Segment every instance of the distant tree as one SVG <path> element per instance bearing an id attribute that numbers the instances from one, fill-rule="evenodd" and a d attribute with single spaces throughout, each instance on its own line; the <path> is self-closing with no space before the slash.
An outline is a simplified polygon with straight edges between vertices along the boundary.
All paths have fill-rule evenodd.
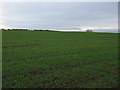
<path id="1" fill-rule="evenodd" d="M 93 32 L 93 30 L 91 29 L 87 29 L 86 32 Z"/>
<path id="2" fill-rule="evenodd" d="M 9 30 L 11 29 L 6 29 Z"/>
<path id="3" fill-rule="evenodd" d="M 0 30 L 4 30 L 6 29 L 2 29 Z"/>

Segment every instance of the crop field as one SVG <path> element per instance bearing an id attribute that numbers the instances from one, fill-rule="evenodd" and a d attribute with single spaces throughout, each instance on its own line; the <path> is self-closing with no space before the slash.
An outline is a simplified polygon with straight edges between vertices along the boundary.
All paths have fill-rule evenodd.
<path id="1" fill-rule="evenodd" d="M 3 46 L 2 55 L 2 82 L 3 88 L 109 88 L 118 87 L 118 34 L 116 33 L 106 33 L 84 32 L 72 32 L 40 31 L 3 31 L 2 34 L 2 48 Z"/>

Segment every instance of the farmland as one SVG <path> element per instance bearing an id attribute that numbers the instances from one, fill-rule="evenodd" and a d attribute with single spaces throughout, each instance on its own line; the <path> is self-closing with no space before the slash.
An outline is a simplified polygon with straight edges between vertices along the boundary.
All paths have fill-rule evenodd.
<path id="1" fill-rule="evenodd" d="M 84 32 L 64 32 L 42 31 L 3 31 L 2 34 L 2 44 L 3 49 L 2 54 L 2 70 L 3 88 L 107 88 L 118 87 L 118 69 L 117 71 L 118 65 L 118 34 L 116 33 L 106 33 Z"/>

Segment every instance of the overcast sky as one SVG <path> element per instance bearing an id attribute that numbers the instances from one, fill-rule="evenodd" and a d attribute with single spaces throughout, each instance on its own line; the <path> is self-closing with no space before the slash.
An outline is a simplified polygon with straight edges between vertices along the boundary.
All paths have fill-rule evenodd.
<path id="1" fill-rule="evenodd" d="M 115 29 L 117 28 L 118 18 L 118 3 L 116 2 L 83 2 L 56 2 L 58 3 L 52 2 L 19 2 L 21 3 L 15 2 L 3 3 L 1 4 L 2 10 L 2 12 L 0 12 L 1 18 L 2 21 L 0 23 L 2 28 L 22 28 L 41 29 L 64 29 L 62 30 L 71 29 L 84 29 L 88 28 L 103 29 Z"/>

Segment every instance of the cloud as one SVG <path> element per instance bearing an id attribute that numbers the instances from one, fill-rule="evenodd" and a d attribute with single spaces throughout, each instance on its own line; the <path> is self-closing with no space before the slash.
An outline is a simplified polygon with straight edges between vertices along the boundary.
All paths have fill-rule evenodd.
<path id="1" fill-rule="evenodd" d="M 119 2 L 119 0 L 0 0 L 0 2 Z"/>
<path id="2" fill-rule="evenodd" d="M 2 3 L 2 25 L 8 26 L 12 28 L 32 28 L 53 29 L 69 29 L 85 27 L 117 27 L 117 19 L 118 19 L 117 15 L 118 15 L 117 11 L 118 7 L 117 8 L 117 3 L 113 2 L 95 2 L 85 2 L 87 3 L 79 2 L 61 2 L 57 3 L 49 2 L 24 2 L 22 3 L 13 2 L 9 3 Z"/>

